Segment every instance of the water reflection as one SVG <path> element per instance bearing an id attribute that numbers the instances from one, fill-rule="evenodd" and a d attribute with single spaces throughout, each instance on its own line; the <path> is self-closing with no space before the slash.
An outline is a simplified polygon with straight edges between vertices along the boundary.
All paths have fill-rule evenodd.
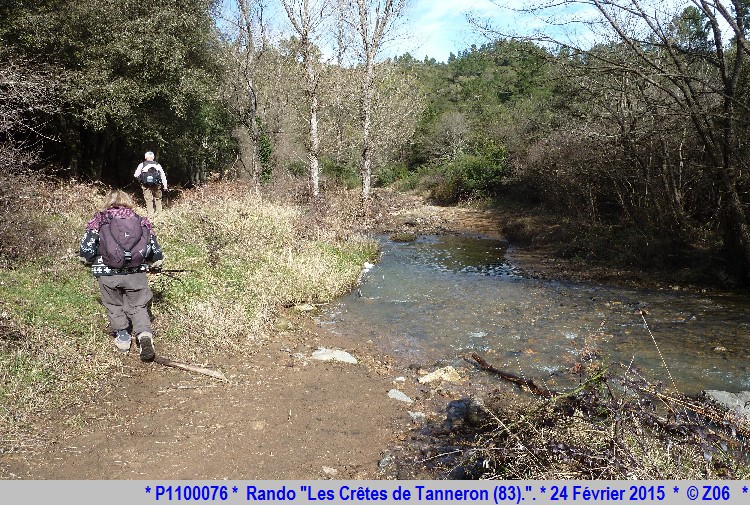
<path id="1" fill-rule="evenodd" d="M 419 363 L 458 360 L 476 350 L 499 368 L 531 377 L 545 378 L 570 366 L 586 346 L 597 346 L 608 359 L 633 364 L 652 379 L 668 381 L 660 352 L 681 392 L 694 394 L 703 389 L 750 390 L 750 305 L 745 298 L 712 298 L 665 291 L 650 291 L 525 279 L 505 258 L 505 243 L 473 237 L 422 237 L 413 243 L 396 243 L 383 239 L 381 261 L 365 275 L 360 289 L 336 302 L 320 318 L 321 323 L 337 333 L 357 335 L 373 341 L 385 351 Z"/>

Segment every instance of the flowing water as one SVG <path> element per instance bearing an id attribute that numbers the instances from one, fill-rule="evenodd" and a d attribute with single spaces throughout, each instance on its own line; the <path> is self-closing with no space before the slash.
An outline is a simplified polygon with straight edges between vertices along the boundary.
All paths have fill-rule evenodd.
<path id="1" fill-rule="evenodd" d="M 465 358 L 475 351 L 498 368 L 536 380 L 551 381 L 576 362 L 583 351 L 596 348 L 604 360 L 629 364 L 650 380 L 676 386 L 680 392 L 693 395 L 705 389 L 750 390 L 750 300 L 738 296 L 710 297 L 682 292 L 638 290 L 601 285 L 558 282 L 526 278 L 505 259 L 505 242 L 466 236 L 428 236 L 409 243 L 396 243 L 383 238 L 381 261 L 364 274 L 360 288 L 331 305 L 319 321 L 332 332 L 361 335 L 388 353 L 420 365 L 445 364 L 464 366 L 464 373 L 474 373 Z"/>

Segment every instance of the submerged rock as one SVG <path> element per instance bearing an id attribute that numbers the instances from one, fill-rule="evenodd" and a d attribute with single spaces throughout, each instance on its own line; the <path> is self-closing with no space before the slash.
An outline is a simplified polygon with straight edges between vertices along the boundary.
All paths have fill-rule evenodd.
<path id="1" fill-rule="evenodd" d="M 702 397 L 711 402 L 719 405 L 730 411 L 743 416 L 746 420 L 750 421 L 750 391 L 745 391 L 737 393 L 733 393 L 724 391 L 712 390 L 707 390 L 702 392 Z"/>
<path id="2" fill-rule="evenodd" d="M 340 350 L 328 349 L 324 348 L 320 348 L 313 352 L 311 358 L 316 360 L 327 361 L 333 360 L 351 364 L 356 364 L 358 363 L 357 359 L 347 352 Z"/>
<path id="3" fill-rule="evenodd" d="M 302 303 L 304 304 L 299 304 L 294 307 L 294 309 L 300 312 L 311 312 L 317 310 L 315 306 L 312 305 L 307 303 Z"/>
<path id="4" fill-rule="evenodd" d="M 279 316 L 274 323 L 274 327 L 279 331 L 287 331 L 293 329 L 294 327 L 293 323 L 289 319 Z"/>

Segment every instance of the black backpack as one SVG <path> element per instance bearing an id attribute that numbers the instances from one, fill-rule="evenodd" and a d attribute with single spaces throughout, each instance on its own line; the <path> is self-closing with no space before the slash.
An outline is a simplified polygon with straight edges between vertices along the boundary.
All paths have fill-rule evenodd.
<path id="1" fill-rule="evenodd" d="M 108 220 L 99 228 L 99 252 L 105 265 L 117 269 L 138 267 L 144 263 L 150 241 L 150 230 L 144 225 L 140 216 L 136 215 L 128 217 L 115 217 L 111 213 L 107 213 Z"/>
<path id="2" fill-rule="evenodd" d="M 146 162 L 142 168 L 139 177 L 139 182 L 143 185 L 149 187 L 153 187 L 162 185 L 161 175 L 159 171 L 157 170 L 155 162 Z"/>

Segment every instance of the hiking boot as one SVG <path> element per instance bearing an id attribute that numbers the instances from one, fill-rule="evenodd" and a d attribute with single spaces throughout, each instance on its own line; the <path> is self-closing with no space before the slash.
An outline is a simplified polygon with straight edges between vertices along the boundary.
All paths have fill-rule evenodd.
<path id="1" fill-rule="evenodd" d="M 140 355 L 141 361 L 145 362 L 149 362 L 153 361 L 155 357 L 155 353 L 153 343 L 153 335 L 149 332 L 143 332 L 138 335 L 137 340 L 138 345 L 140 350 Z"/>
<path id="2" fill-rule="evenodd" d="M 122 352 L 128 352 L 131 346 L 131 336 L 127 330 L 123 329 L 117 331 L 114 340 L 116 347 Z"/>

